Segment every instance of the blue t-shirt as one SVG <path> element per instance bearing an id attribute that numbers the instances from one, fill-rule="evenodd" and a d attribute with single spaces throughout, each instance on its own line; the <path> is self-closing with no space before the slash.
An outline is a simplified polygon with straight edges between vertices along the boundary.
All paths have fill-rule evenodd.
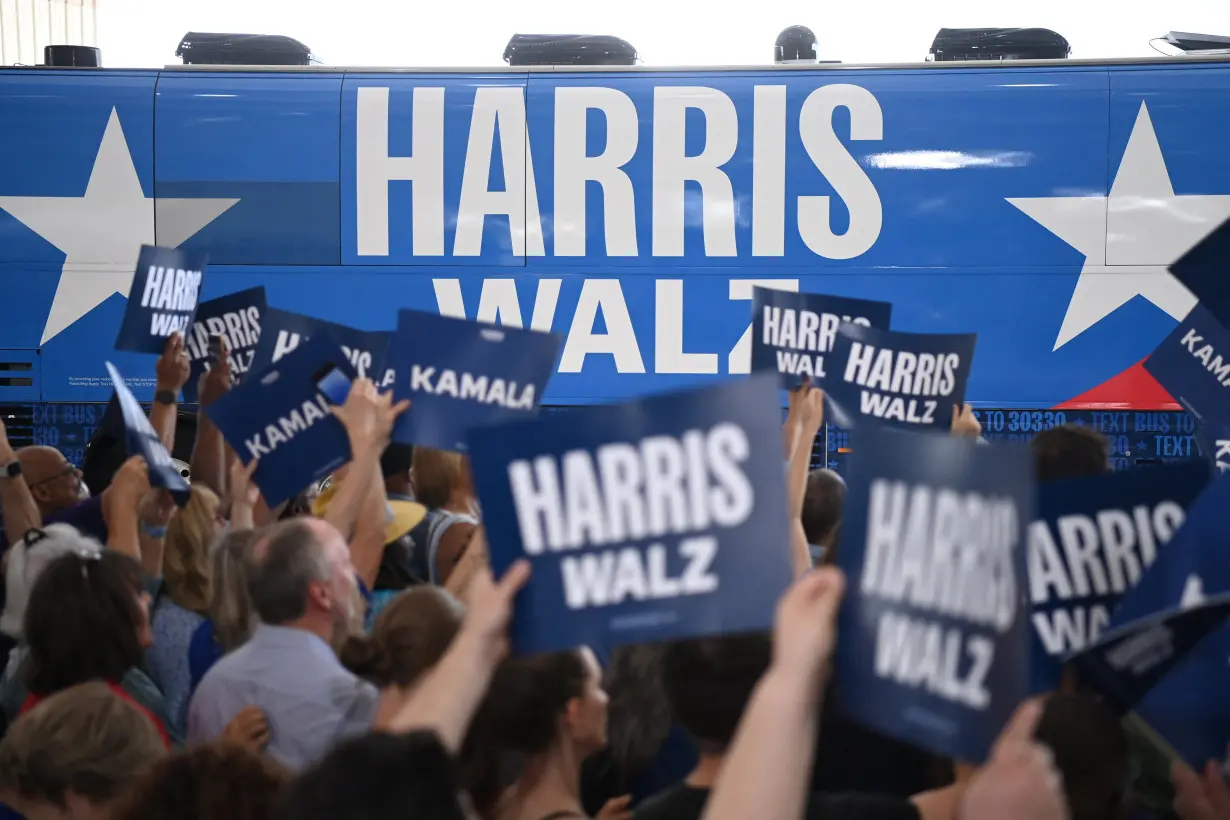
<path id="1" fill-rule="evenodd" d="M 94 496 L 70 507 L 47 514 L 43 519 L 43 524 L 60 523 L 71 525 L 83 534 L 92 537 L 105 544 L 108 538 L 108 530 L 102 508 L 102 496 Z M 7 550 L 10 543 L 9 534 L 4 530 L 0 535 L 0 552 Z M 18 536 L 25 534 L 19 532 Z"/>

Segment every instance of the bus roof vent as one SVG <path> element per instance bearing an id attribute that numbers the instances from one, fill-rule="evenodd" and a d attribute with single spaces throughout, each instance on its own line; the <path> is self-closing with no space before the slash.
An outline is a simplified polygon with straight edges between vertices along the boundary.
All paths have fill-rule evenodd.
<path id="1" fill-rule="evenodd" d="M 1070 44 L 1064 37 L 1049 29 L 1035 28 L 1005 28 L 949 29 L 939 29 L 931 47 L 929 60 L 940 62 L 946 61 L 1017 60 L 1067 59 L 1071 52 Z"/>
<path id="2" fill-rule="evenodd" d="M 608 35 L 547 35 L 513 34 L 502 57 L 511 66 L 554 66 L 558 65 L 589 66 L 631 66 L 636 64 L 638 56 L 635 48 L 623 39 Z"/>
<path id="3" fill-rule="evenodd" d="M 44 49 L 44 65 L 48 67 L 89 67 L 94 68 L 101 67 L 101 53 L 99 48 L 79 45 L 46 45 Z"/>
<path id="4" fill-rule="evenodd" d="M 182 38 L 176 53 L 176 57 L 181 57 L 184 65 L 305 66 L 319 61 L 314 60 L 310 49 L 300 42 L 287 36 L 190 32 Z"/>
<path id="5" fill-rule="evenodd" d="M 1196 56 L 1204 54 L 1230 54 L 1230 37 L 1171 31 L 1164 38 L 1167 42 L 1184 53 Z"/>

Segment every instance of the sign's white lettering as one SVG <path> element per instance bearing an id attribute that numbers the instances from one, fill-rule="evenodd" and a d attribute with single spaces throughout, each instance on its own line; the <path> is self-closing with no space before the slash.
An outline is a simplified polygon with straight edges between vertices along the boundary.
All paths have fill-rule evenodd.
<path id="1" fill-rule="evenodd" d="M 275 342 L 272 362 L 275 363 L 291 352 L 309 338 L 293 331 L 279 330 Z M 344 354 L 355 369 L 360 379 L 368 377 L 373 364 L 374 356 L 371 351 L 341 345 Z"/>
<path id="2" fill-rule="evenodd" d="M 318 395 L 311 399 L 304 401 L 300 407 L 294 408 L 271 423 L 265 425 L 264 429 L 244 439 L 250 458 L 261 458 L 269 455 L 320 421 L 331 417 L 331 411 L 324 397 Z"/>
<path id="3" fill-rule="evenodd" d="M 1230 387 L 1230 360 L 1224 360 L 1211 343 L 1206 342 L 1204 337 L 1198 334 L 1195 329 L 1189 329 L 1180 342 L 1192 356 L 1199 360 L 1221 385 Z"/>
<path id="4" fill-rule="evenodd" d="M 683 257 L 685 229 L 697 212 L 706 257 L 735 257 L 750 250 L 736 243 L 737 215 L 751 205 L 751 256 L 784 256 L 786 241 L 787 157 L 789 112 L 785 85 L 755 86 L 749 127 L 740 128 L 738 109 L 728 92 L 711 86 L 655 86 L 651 106 L 641 111 L 623 90 L 597 85 L 555 88 L 553 144 L 554 213 L 542 215 L 533 160 L 544 148 L 531 142 L 526 125 L 526 89 L 519 84 L 481 86 L 470 92 L 420 84 L 408 96 L 392 95 L 390 86 L 361 86 L 355 93 L 355 246 L 358 257 L 389 257 L 391 235 L 408 231 L 413 257 L 444 257 L 445 253 L 445 170 L 448 153 L 465 150 L 452 256 L 479 256 L 488 215 L 503 217 L 494 223 L 509 230 L 508 247 L 514 256 L 543 257 L 547 252 L 543 224 L 550 222 L 553 256 L 636 257 L 647 250 L 638 244 L 638 194 L 648 202 L 650 253 L 653 257 Z M 874 94 L 859 86 L 836 82 L 813 90 L 798 108 L 798 137 L 808 164 L 824 177 L 845 206 L 849 224 L 841 235 L 833 231 L 830 195 L 797 194 L 797 237 L 821 259 L 851 259 L 873 247 L 882 230 L 882 204 L 872 181 L 844 141 L 881 141 L 884 116 Z M 445 142 L 446 94 L 472 93 L 466 143 Z M 728 169 L 740 146 L 740 134 L 751 132 L 752 189 L 737 191 Z M 390 182 L 411 182 L 410 225 L 393 224 L 390 217 Z M 641 152 L 651 170 L 650 191 L 637 191 L 624 167 Z M 587 230 L 587 197 L 602 196 L 603 231 Z M 599 153 L 590 154 L 591 111 L 605 121 L 605 144 Z M 409 140 L 390 144 L 390 118 L 409 114 Z M 493 149 L 500 152 L 503 179 L 489 188 Z M 703 121 L 703 143 L 696 151 L 688 125 Z M 651 117 L 648 145 L 640 143 L 642 117 Z M 837 134 L 835 121 L 849 121 L 849 134 Z M 840 107 L 848 116 L 833 117 Z"/>
<path id="5" fill-rule="evenodd" d="M 149 266 L 145 286 L 142 293 L 141 306 L 158 311 L 190 312 L 196 307 L 203 272 L 179 269 L 170 269 L 159 266 Z"/>
<path id="6" fill-rule="evenodd" d="M 410 379 L 410 389 L 415 392 L 421 392 L 485 404 L 498 405 L 508 409 L 521 410 L 532 410 L 535 405 L 535 386 L 531 384 L 520 385 L 514 381 L 446 369 L 440 369 L 413 364 L 411 368 Z"/>

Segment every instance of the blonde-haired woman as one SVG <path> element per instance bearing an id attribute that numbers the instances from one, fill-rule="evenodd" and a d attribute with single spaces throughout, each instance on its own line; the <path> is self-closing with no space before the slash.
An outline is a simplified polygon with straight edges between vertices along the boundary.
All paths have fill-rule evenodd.
<path id="1" fill-rule="evenodd" d="M 210 548 L 225 524 L 218 496 L 211 490 L 200 483 L 192 485 L 188 504 L 176 511 L 167 528 L 163 569 L 164 587 L 151 615 L 155 642 L 146 655 L 147 672 L 165 695 L 168 716 L 177 728 L 184 727 L 191 688 L 189 649 L 193 635 L 209 615 L 211 584 Z"/>

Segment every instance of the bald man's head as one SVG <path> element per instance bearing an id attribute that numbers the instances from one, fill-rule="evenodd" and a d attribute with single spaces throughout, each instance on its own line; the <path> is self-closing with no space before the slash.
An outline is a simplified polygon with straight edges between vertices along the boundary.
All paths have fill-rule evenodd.
<path id="1" fill-rule="evenodd" d="M 89 491 L 82 479 L 80 473 L 58 449 L 46 446 L 29 446 L 20 449 L 17 454 L 27 484 L 41 512 L 45 515 L 71 507 L 89 497 Z"/>

